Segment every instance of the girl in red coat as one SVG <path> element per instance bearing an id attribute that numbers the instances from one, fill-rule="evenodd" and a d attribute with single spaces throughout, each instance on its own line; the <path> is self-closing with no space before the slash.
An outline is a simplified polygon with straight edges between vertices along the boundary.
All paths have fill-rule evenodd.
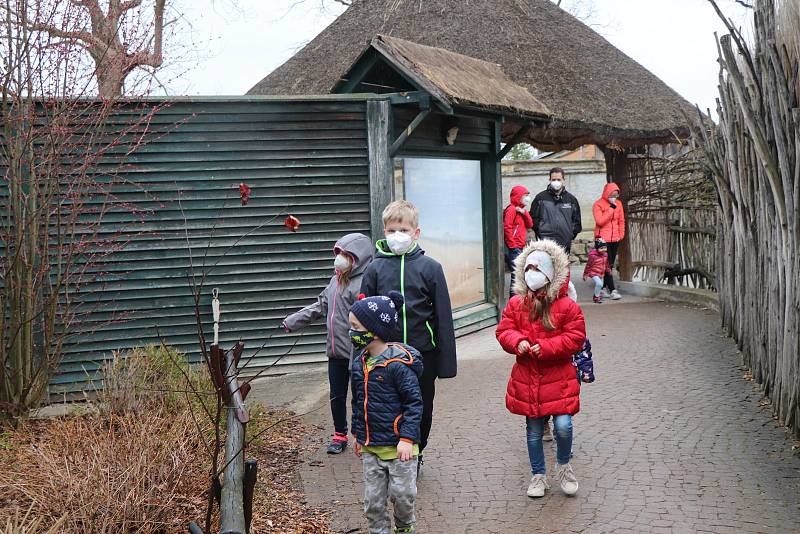
<path id="1" fill-rule="evenodd" d="M 592 282 L 594 289 L 593 301 L 596 303 L 602 303 L 602 299 L 601 292 L 604 285 L 604 277 L 610 273 L 611 269 L 607 252 L 607 245 L 601 236 L 595 238 L 595 248 L 589 252 L 587 263 L 584 270 L 583 277 L 584 282 L 588 280 Z"/>
<path id="2" fill-rule="evenodd" d="M 562 248 L 550 239 L 530 243 L 516 261 L 515 296 L 508 302 L 496 331 L 496 337 L 505 351 L 516 356 L 506 394 L 506 407 L 512 413 L 525 416 L 527 424 L 527 443 L 532 473 L 532 479 L 527 491 L 529 497 L 541 497 L 550 486 L 547 478 L 542 438 L 544 426 L 549 416 L 553 417 L 557 455 L 556 478 L 563 492 L 573 496 L 579 488 L 570 463 L 572 444 L 572 416 L 579 411 L 580 386 L 572 360 L 572 355 L 581 349 L 586 338 L 584 316 L 579 306 L 567 296 L 569 280 L 569 260 Z"/>
<path id="3" fill-rule="evenodd" d="M 528 189 L 520 185 L 512 187 L 510 194 L 510 203 L 503 212 L 504 239 L 506 247 L 506 263 L 511 271 L 510 296 L 514 295 L 515 276 L 514 271 L 514 262 L 521 252 L 527 242 L 527 231 L 533 227 L 533 221 L 527 207 L 531 202 L 531 197 Z"/>

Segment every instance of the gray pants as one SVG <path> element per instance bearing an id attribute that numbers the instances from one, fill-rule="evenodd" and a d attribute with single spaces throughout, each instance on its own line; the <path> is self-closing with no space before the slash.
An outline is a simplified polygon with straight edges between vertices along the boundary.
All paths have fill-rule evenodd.
<path id="1" fill-rule="evenodd" d="M 388 534 L 392 532 L 387 499 L 391 499 L 394 510 L 395 529 L 400 532 L 415 532 L 416 517 L 415 512 L 417 461 L 416 457 L 409 461 L 403 462 L 396 460 L 385 461 L 380 459 L 375 455 L 365 451 L 362 456 L 364 479 L 364 510 L 370 534 Z"/>

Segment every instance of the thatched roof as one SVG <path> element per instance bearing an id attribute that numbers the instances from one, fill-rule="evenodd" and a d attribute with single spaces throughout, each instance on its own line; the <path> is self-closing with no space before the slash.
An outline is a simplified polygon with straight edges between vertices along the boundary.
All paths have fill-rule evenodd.
<path id="1" fill-rule="evenodd" d="M 503 71 L 499 65 L 448 51 L 440 48 L 421 45 L 398 38 L 381 35 L 371 41 L 370 47 L 394 64 L 400 66 L 406 75 L 412 77 L 417 84 L 441 102 L 450 105 L 473 107 L 490 110 L 510 111 L 516 114 L 534 117 L 545 117 L 551 115 L 546 107 L 525 88 L 514 83 Z"/>
<path id="2" fill-rule="evenodd" d="M 691 109 L 689 103 L 649 71 L 627 56 L 598 34 L 548 0 L 355 0 L 345 12 L 298 53 L 252 88 L 249 94 L 312 94 L 327 93 L 377 35 L 383 34 L 442 49 L 501 66 L 504 73 L 550 110 L 554 119 L 551 131 L 533 131 L 529 140 L 542 147 L 563 148 L 587 143 L 606 144 L 610 143 L 633 144 L 671 140 L 676 132 L 686 136 L 681 109 Z M 507 138 L 518 126 L 510 124 L 503 128 Z"/>

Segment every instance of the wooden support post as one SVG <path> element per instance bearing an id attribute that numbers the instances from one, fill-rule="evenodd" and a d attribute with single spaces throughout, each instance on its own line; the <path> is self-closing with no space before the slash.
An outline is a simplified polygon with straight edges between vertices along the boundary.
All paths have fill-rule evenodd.
<path id="1" fill-rule="evenodd" d="M 496 305 L 500 314 L 505 303 L 504 278 L 504 243 L 500 221 L 502 212 L 502 194 L 501 161 L 495 157 L 499 150 L 501 133 L 499 123 L 493 123 L 493 145 L 494 149 L 491 154 L 483 158 L 481 165 L 481 185 L 482 197 L 484 237 L 485 296 L 487 301 Z"/>
<path id="2" fill-rule="evenodd" d="M 392 201 L 394 194 L 393 188 L 394 179 L 392 158 L 389 154 L 389 138 L 391 130 L 391 106 L 389 101 L 367 101 L 367 124 L 369 159 L 370 213 L 370 224 L 371 238 L 375 241 L 383 235 L 382 210 Z"/>
<path id="3" fill-rule="evenodd" d="M 245 425 L 240 421 L 241 413 L 241 397 L 238 391 L 237 371 L 234 352 L 229 350 L 226 354 L 225 368 L 228 387 L 237 393 L 230 395 L 227 405 L 224 478 L 221 495 L 220 516 L 221 534 L 245 534 L 245 527 L 243 492 Z"/>

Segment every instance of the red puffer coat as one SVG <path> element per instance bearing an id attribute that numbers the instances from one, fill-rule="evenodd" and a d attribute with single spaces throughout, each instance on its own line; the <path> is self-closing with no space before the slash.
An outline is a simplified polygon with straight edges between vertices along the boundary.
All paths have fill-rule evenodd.
<path id="1" fill-rule="evenodd" d="M 507 387 L 506 406 L 511 413 L 532 417 L 541 417 L 550 415 L 577 414 L 580 407 L 579 399 L 580 387 L 572 361 L 572 356 L 581 349 L 586 338 L 584 316 L 579 306 L 566 295 L 569 281 L 568 259 L 562 248 L 550 240 L 532 242 L 521 254 L 517 264 L 515 292 L 505 309 L 496 331 L 496 337 L 506 352 L 517 355 Z M 529 310 L 525 304 L 524 267 L 527 256 L 535 250 L 543 250 L 552 256 L 555 269 L 554 279 L 548 286 L 544 298 L 550 302 L 550 313 L 555 328 L 551 331 L 546 330 L 540 319 L 531 323 Z M 541 353 L 537 356 L 517 353 L 518 344 L 524 340 L 541 345 Z"/>
<path id="2" fill-rule="evenodd" d="M 619 187 L 613 183 L 607 183 L 604 188 L 601 198 L 596 201 L 593 205 L 593 215 L 596 223 L 595 228 L 595 236 L 601 236 L 606 243 L 615 243 L 621 241 L 625 236 L 625 221 L 624 208 L 618 199 L 616 203 L 616 208 L 612 208 L 608 198 L 613 192 L 619 197 Z"/>

